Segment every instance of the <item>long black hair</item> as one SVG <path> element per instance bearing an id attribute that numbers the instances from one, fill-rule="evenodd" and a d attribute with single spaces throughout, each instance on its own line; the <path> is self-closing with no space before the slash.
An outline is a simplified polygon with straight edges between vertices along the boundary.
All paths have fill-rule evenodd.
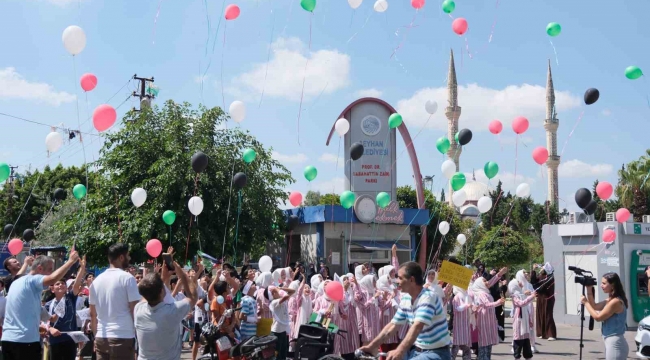
<path id="1" fill-rule="evenodd" d="M 615 298 L 620 298 L 623 302 L 626 308 L 628 307 L 628 301 L 622 283 L 618 274 L 614 272 L 609 272 L 611 273 L 607 273 L 602 277 L 613 287 L 613 291 L 611 296 Z"/>

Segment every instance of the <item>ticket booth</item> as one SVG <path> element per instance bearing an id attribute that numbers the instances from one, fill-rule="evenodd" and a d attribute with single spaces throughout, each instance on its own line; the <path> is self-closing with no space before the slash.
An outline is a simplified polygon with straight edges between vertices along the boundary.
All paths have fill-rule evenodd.
<path id="1" fill-rule="evenodd" d="M 645 273 L 647 267 L 650 266 L 650 250 L 634 250 L 631 254 L 630 285 L 631 293 L 630 297 L 634 320 L 638 322 L 645 317 L 650 315 L 650 299 L 648 289 L 648 280 Z"/>

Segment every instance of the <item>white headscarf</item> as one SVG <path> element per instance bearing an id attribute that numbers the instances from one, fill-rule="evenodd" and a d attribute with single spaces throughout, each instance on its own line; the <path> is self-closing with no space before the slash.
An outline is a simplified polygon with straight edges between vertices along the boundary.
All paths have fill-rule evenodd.
<path id="1" fill-rule="evenodd" d="M 393 288 L 388 274 L 385 274 L 380 276 L 378 280 L 377 279 L 376 287 L 378 290 L 386 292 L 391 293 L 393 292 Z"/>
<path id="2" fill-rule="evenodd" d="M 364 290 L 370 295 L 368 296 L 374 296 L 375 292 L 375 277 L 374 275 L 368 274 L 363 277 L 359 282 L 360 287 Z"/>
<path id="3" fill-rule="evenodd" d="M 521 284 L 521 288 L 524 290 L 532 290 L 528 288 L 531 287 L 532 289 L 532 286 L 528 281 L 526 278 L 524 269 L 517 272 L 515 277 L 519 284 L 520 283 Z"/>
<path id="4" fill-rule="evenodd" d="M 313 291 L 319 290 L 318 289 L 323 280 L 322 276 L 319 274 L 315 274 L 317 275 L 312 276 L 311 280 L 310 280 L 312 292 Z"/>
<path id="5" fill-rule="evenodd" d="M 268 286 L 272 285 L 273 280 L 273 276 L 271 272 L 263 272 L 256 277 L 255 281 L 258 287 L 261 288 L 268 288 Z"/>
<path id="6" fill-rule="evenodd" d="M 514 296 L 521 298 L 523 294 L 523 289 L 522 289 L 519 284 L 521 282 L 517 279 L 512 279 L 508 284 L 508 291 L 511 296 L 512 297 L 516 297 Z"/>
<path id="7" fill-rule="evenodd" d="M 394 270 L 395 269 L 394 266 L 390 265 L 387 265 L 379 269 L 378 275 L 381 279 L 381 276 L 386 275 L 390 277 L 390 272 Z"/>
<path id="8" fill-rule="evenodd" d="M 547 275 L 549 275 L 553 274 L 554 270 L 550 263 L 548 262 L 547 261 L 543 267 L 543 268 Z"/>
<path id="9" fill-rule="evenodd" d="M 519 336 L 523 336 L 530 333 L 529 307 L 528 305 L 520 307 L 521 316 L 521 320 L 518 329 L 512 329 L 518 332 Z M 521 300 L 527 299 L 523 292 L 524 289 L 519 285 L 520 283 L 519 279 L 514 279 L 509 282 L 508 286 L 508 290 L 513 298 L 517 297 Z M 515 312 L 513 307 L 512 316 L 513 318 Z M 523 276 L 523 271 L 520 271 L 522 274 Z"/>
<path id="10" fill-rule="evenodd" d="M 280 271 L 283 269 L 275 269 L 272 274 L 273 280 L 273 284 L 277 286 L 278 285 L 280 285 L 281 279 L 281 275 Z"/>
<path id="11" fill-rule="evenodd" d="M 347 306 L 353 299 L 353 291 L 351 285 L 346 291 L 344 288 L 344 295 L 342 301 L 343 305 L 347 311 Z M 340 282 L 343 286 L 344 284 L 345 279 L 348 279 L 348 281 L 352 278 L 354 278 L 354 275 L 350 273 L 342 275 L 339 279 Z"/>
<path id="12" fill-rule="evenodd" d="M 364 265 L 357 265 L 359 266 L 355 267 L 355 277 L 358 283 L 363 277 L 364 277 L 363 272 Z"/>
<path id="13" fill-rule="evenodd" d="M 479 276 L 479 278 L 475 280 L 472 286 L 472 290 L 474 294 L 475 294 L 474 299 L 475 304 L 481 304 L 478 302 L 479 296 L 477 296 L 481 293 L 485 294 L 491 297 L 490 292 L 483 278 Z"/>
<path id="14" fill-rule="evenodd" d="M 305 295 L 303 290 L 303 292 L 297 296 L 302 296 L 302 299 L 300 308 L 296 318 L 297 323 L 301 325 L 309 323 L 309 320 L 312 313 L 312 301 L 311 296 Z M 306 287 L 310 286 L 305 284 Z"/>
<path id="15" fill-rule="evenodd" d="M 289 284 L 288 288 L 294 290 L 294 294 L 290 296 L 292 296 L 292 297 L 297 295 L 298 294 L 298 290 L 300 286 L 300 281 L 296 280 L 294 281 L 293 281 Z"/>

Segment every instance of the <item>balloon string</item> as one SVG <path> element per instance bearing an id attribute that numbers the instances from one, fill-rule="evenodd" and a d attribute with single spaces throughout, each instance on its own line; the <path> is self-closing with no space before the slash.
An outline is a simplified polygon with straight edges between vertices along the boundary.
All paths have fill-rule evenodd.
<path id="1" fill-rule="evenodd" d="M 393 51 L 393 52 L 390 57 L 391 60 L 393 57 L 397 52 L 403 45 L 406 40 L 406 39 L 411 28 L 412 28 L 415 21 L 417 17 L 419 10 L 417 8 L 413 18 L 412 19 L 411 23 L 407 26 L 406 25 L 407 30 L 402 41 Z"/>
<path id="2" fill-rule="evenodd" d="M 172 228 L 170 224 L 169 226 L 169 236 L 168 236 L 169 238 L 170 246 L 172 246 Z"/>
<path id="3" fill-rule="evenodd" d="M 237 211 L 236 228 L 234 246 L 233 244 L 234 255 L 233 260 L 234 258 L 234 263 L 236 264 L 237 251 L 238 233 L 239 222 L 240 216 L 242 209 L 242 193 L 240 189 L 238 192 L 238 207 Z"/>
<path id="4" fill-rule="evenodd" d="M 300 121 L 302 110 L 302 106 L 304 98 L 304 91 L 307 73 L 307 69 L 309 62 L 309 55 L 308 55 L 306 63 L 304 70 L 304 75 L 302 85 L 298 115 L 297 122 L 297 136 L 298 144 L 300 147 Z M 311 51 L 312 33 L 312 26 L 313 12 L 312 12 L 309 19 L 309 52 Z"/>
<path id="5" fill-rule="evenodd" d="M 349 44 L 358 34 L 360 32 L 365 28 L 370 18 L 374 13 L 374 11 L 370 11 L 368 16 L 367 16 L 365 21 L 362 27 L 350 37 L 346 43 L 347 44 Z M 352 21 L 350 25 L 352 26 Z M 353 13 L 354 15 L 354 12 Z"/>
<path id="6" fill-rule="evenodd" d="M 226 37 L 227 21 L 224 25 L 223 43 L 221 61 L 220 78 L 221 88 L 223 109 L 225 112 L 225 98 L 223 82 L 223 69 L 226 40 Z"/>
<path id="7" fill-rule="evenodd" d="M 559 66 L 559 62 L 557 52 L 555 47 L 553 43 L 549 37 L 549 41 L 553 49 L 555 56 L 557 66 Z"/>
<path id="8" fill-rule="evenodd" d="M 564 144 L 561 152 L 560 157 L 561 158 L 565 150 L 567 144 L 569 140 L 572 136 L 577 127 L 581 121 L 582 120 L 584 113 L 584 109 L 579 116 L 579 117 Z"/>
<path id="9" fill-rule="evenodd" d="M 265 85 L 267 80 L 269 63 L 270 63 L 270 58 L 272 47 L 273 38 L 275 23 L 275 14 L 273 14 L 273 10 L 270 11 L 273 15 L 273 20 L 271 32 L 271 38 L 269 43 L 269 47 L 267 55 L 267 60 L 266 64 L 265 75 L 263 84 L 263 88 L 258 106 L 259 109 L 261 106 L 265 91 Z"/>
<path id="10" fill-rule="evenodd" d="M 518 150 L 519 134 L 516 135 L 515 152 L 515 164 L 514 178 L 513 180 L 515 186 L 516 184 L 517 167 L 518 161 Z"/>
<path id="11" fill-rule="evenodd" d="M 155 45 L 155 39 L 156 33 L 157 21 L 159 16 L 162 3 L 163 0 L 160 0 L 158 5 L 156 14 L 154 20 L 154 24 L 152 37 L 153 39 L 152 44 Z M 209 35 L 210 33 L 208 28 L 208 30 L 208 43 L 209 41 Z M 206 44 L 206 56 L 207 54 L 207 42 Z M 206 5 L 206 16 L 207 14 L 207 3 Z"/>
<path id="12" fill-rule="evenodd" d="M 336 162 L 336 166 L 335 170 L 338 171 L 339 157 L 341 150 L 341 137 L 342 139 L 341 135 L 339 138 L 337 154 Z"/>
<path id="13" fill-rule="evenodd" d="M 28 204 L 37 185 L 40 179 L 42 173 L 39 173 L 39 174 L 25 203 L 15 222 L 13 223 L 14 227 L 12 231 L 8 236 L 2 248 L 3 252 L 6 248 L 8 244 L 11 237 L 11 234 L 14 232 L 19 220 L 24 212 L 26 208 L 27 204 Z M 13 190 L 13 178 L 9 181 L 12 182 L 11 185 Z"/>
<path id="14" fill-rule="evenodd" d="M 191 229 L 193 221 L 193 216 L 190 216 L 190 220 L 189 224 L 188 229 L 186 244 L 186 252 L 185 261 L 187 262 L 189 247 L 189 242 L 191 233 Z M 195 186 L 193 196 L 196 196 L 198 188 L 198 182 L 200 174 L 201 173 L 197 173 L 195 177 Z"/>
<path id="15" fill-rule="evenodd" d="M 224 226 L 224 233 L 222 249 L 222 258 L 225 258 L 225 248 L 226 240 L 228 232 L 228 226 L 229 215 L 231 204 L 232 193 L 234 178 L 234 173 L 235 161 L 236 155 L 233 155 L 232 165 L 231 176 L 231 180 L 228 199 L 228 203 L 226 219 Z"/>
<path id="16" fill-rule="evenodd" d="M 467 37 L 465 35 L 465 42 L 466 50 L 470 59 L 473 59 L 473 56 L 469 48 L 469 45 Z"/>
<path id="17" fill-rule="evenodd" d="M 206 39 L 205 50 L 205 56 L 207 56 L 207 50 L 209 43 L 210 39 L 211 27 L 208 7 L 207 0 L 204 0 L 204 4 L 205 8 L 207 25 L 208 38 Z"/>
<path id="18" fill-rule="evenodd" d="M 288 267 L 289 265 L 291 253 L 291 249 L 292 241 L 293 230 L 291 230 L 288 237 L 287 242 L 288 242 L 287 247 L 287 254 L 285 262 L 285 267 Z"/>
<path id="19" fill-rule="evenodd" d="M 119 242 L 122 242 L 122 232 L 120 219 L 119 212 L 119 202 L 117 193 L 114 189 L 114 193 L 116 204 L 116 213 L 118 225 Z"/>
<path id="20" fill-rule="evenodd" d="M 391 166 L 391 167 L 395 165 L 396 161 L 407 151 L 409 147 L 414 147 L 414 142 L 420 134 L 426 127 L 426 126 L 432 117 L 434 115 L 432 114 L 431 113 L 429 117 L 423 126 L 420 129 L 416 135 L 412 138 L 410 143 L 406 145 L 406 146 L 402 151 L 397 157 Z"/>

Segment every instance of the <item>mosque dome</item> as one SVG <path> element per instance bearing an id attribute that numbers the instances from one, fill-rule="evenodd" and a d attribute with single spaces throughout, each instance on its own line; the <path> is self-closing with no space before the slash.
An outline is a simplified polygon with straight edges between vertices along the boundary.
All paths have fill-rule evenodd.
<path id="1" fill-rule="evenodd" d="M 466 201 L 463 207 L 469 204 L 476 205 L 478 201 L 481 197 L 489 195 L 489 189 L 487 185 L 480 182 L 475 181 L 468 181 L 463 188 L 463 189 L 466 194 Z"/>

